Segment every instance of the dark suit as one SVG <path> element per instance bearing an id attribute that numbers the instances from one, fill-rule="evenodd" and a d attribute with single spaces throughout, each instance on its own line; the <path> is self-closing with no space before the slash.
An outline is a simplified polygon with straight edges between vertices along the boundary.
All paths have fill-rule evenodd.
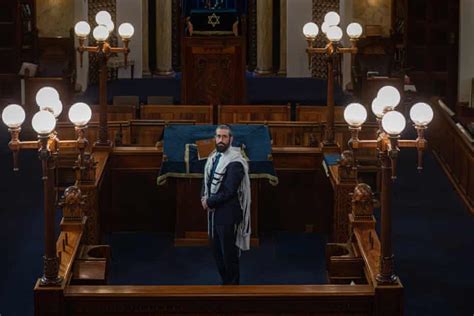
<path id="1" fill-rule="evenodd" d="M 238 190 L 245 173 L 241 162 L 232 162 L 227 165 L 225 176 L 224 174 L 221 184 L 217 193 L 208 197 L 207 202 L 209 208 L 214 209 L 214 212 L 209 212 L 209 220 L 211 224 L 211 244 L 218 269 L 224 284 L 239 284 L 240 275 L 239 268 L 239 263 L 240 249 L 235 245 L 236 239 L 236 227 L 242 220 L 242 211 L 238 196 Z"/>

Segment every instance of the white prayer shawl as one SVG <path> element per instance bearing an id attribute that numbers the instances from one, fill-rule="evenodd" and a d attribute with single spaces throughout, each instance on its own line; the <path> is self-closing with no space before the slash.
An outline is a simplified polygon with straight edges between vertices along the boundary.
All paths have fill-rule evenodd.
<path id="1" fill-rule="evenodd" d="M 229 147 L 229 149 L 223 153 L 215 170 L 211 185 L 211 195 L 217 193 L 220 187 L 223 176 L 225 175 L 228 164 L 232 162 L 240 162 L 244 168 L 244 176 L 238 190 L 238 196 L 243 214 L 243 218 L 237 227 L 236 240 L 236 246 L 243 251 L 250 249 L 250 237 L 251 233 L 250 216 L 250 209 L 251 197 L 249 173 L 248 163 L 243 157 L 239 147 Z M 208 158 L 205 166 L 204 175 L 204 197 L 209 197 L 208 186 L 208 182 L 213 162 L 217 152 L 215 150 Z M 209 227 L 208 232 L 212 233 L 213 227 Z M 213 221 L 211 224 L 208 220 L 208 225 L 213 225 Z M 208 211 L 212 212 L 215 210 L 211 209 Z"/>

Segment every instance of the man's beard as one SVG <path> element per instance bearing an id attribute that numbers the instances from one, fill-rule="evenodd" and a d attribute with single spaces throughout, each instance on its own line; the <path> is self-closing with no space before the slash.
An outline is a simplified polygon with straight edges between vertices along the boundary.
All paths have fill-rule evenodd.
<path id="1" fill-rule="evenodd" d="M 230 144 L 229 142 L 229 144 L 225 144 L 221 142 L 221 143 L 216 144 L 216 148 L 217 152 L 223 153 L 224 152 L 229 148 Z"/>

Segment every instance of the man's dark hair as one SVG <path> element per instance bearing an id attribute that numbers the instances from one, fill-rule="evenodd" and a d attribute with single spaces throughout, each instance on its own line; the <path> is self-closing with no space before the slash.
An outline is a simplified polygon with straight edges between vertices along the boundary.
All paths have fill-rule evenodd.
<path id="1" fill-rule="evenodd" d="M 229 132 L 229 137 L 233 136 L 232 135 L 232 130 L 230 126 L 226 124 L 220 124 L 222 125 L 218 125 L 218 128 L 217 126 L 216 130 L 219 129 L 228 130 Z"/>

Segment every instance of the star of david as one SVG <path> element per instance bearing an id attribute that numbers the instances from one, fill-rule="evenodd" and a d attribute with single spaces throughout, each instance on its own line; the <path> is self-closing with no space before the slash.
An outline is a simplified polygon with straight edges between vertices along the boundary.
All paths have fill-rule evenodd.
<path id="1" fill-rule="evenodd" d="M 212 15 L 208 16 L 208 24 L 212 25 L 214 27 L 218 24 L 220 24 L 220 16 L 217 16 L 214 12 Z"/>

